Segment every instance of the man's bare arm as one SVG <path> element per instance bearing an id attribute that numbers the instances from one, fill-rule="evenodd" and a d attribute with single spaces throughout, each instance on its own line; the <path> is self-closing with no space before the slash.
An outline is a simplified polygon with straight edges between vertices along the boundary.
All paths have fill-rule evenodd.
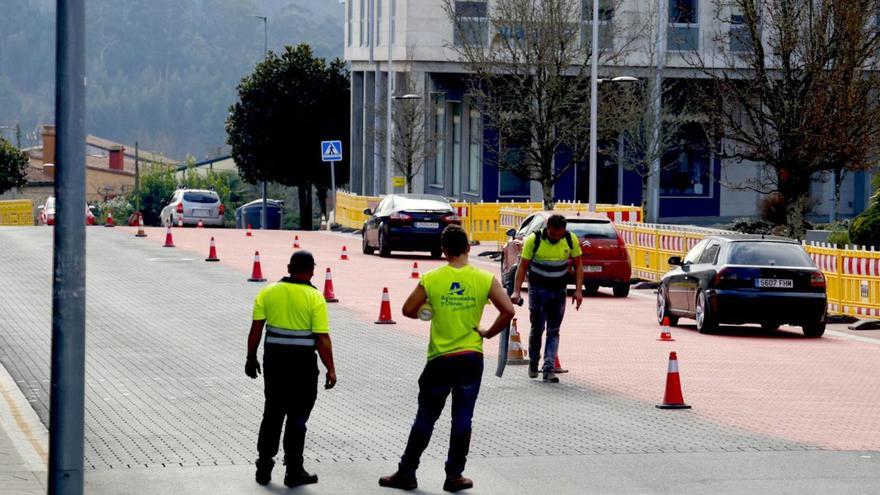
<path id="1" fill-rule="evenodd" d="M 404 316 L 413 319 L 418 319 L 418 311 L 425 302 L 427 302 L 427 294 L 423 286 L 420 283 L 412 292 L 404 303 L 402 312 Z"/>
<path id="2" fill-rule="evenodd" d="M 477 330 L 483 338 L 489 339 L 502 332 L 507 326 L 515 315 L 515 310 L 510 298 L 498 280 L 494 278 L 489 293 L 489 299 L 499 312 L 499 314 L 489 329 L 485 330 Z"/>
<path id="3" fill-rule="evenodd" d="M 334 387 L 336 383 L 336 375 L 332 349 L 332 342 L 329 334 L 319 333 L 315 333 L 315 338 L 317 351 L 322 362 L 327 370 L 326 374 L 325 389 L 330 389 Z"/>

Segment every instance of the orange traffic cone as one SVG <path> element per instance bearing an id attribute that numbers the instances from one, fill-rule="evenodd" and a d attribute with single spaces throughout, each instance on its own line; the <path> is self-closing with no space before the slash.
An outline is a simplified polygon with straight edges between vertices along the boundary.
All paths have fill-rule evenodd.
<path id="1" fill-rule="evenodd" d="M 347 253 L 347 249 L 345 245 L 343 245 L 342 248 L 340 259 L 341 260 L 349 260 Z"/>
<path id="2" fill-rule="evenodd" d="M 326 271 L 324 289 L 323 293 L 325 300 L 329 303 L 335 303 L 339 301 L 335 296 L 332 280 L 331 268 L 330 270 L 329 266 Z"/>
<path id="3" fill-rule="evenodd" d="M 136 234 L 135 233 L 135 237 L 147 237 L 147 234 L 145 233 L 144 226 L 143 217 L 141 213 L 138 213 L 138 230 Z"/>
<path id="4" fill-rule="evenodd" d="M 420 277 L 418 266 L 418 262 L 414 262 L 410 278 L 415 279 L 419 279 Z"/>
<path id="5" fill-rule="evenodd" d="M 661 341 L 674 341 L 671 334 L 670 327 L 670 322 L 668 317 L 664 317 L 662 321 L 662 328 L 660 336 L 661 337 L 656 340 Z"/>
<path id="6" fill-rule="evenodd" d="M 162 247 L 171 248 L 176 247 L 174 246 L 171 230 L 170 224 L 167 228 L 166 234 L 165 243 Z"/>
<path id="7" fill-rule="evenodd" d="M 198 228 L 202 228 L 204 227 L 203 223 L 201 219 L 199 219 L 196 227 Z"/>
<path id="8" fill-rule="evenodd" d="M 248 224 L 247 226 L 246 237 L 252 237 L 251 224 Z"/>
<path id="9" fill-rule="evenodd" d="M 209 254 L 205 261 L 208 262 L 216 262 L 220 261 L 217 255 L 214 237 L 210 237 L 210 243 Z"/>
<path id="10" fill-rule="evenodd" d="M 688 409 L 692 407 L 684 403 L 682 393 L 676 352 L 670 352 L 666 385 L 663 403 L 656 405 L 657 408 L 664 409 Z"/>
<path id="11" fill-rule="evenodd" d="M 106 222 L 104 226 L 107 227 L 114 227 L 114 223 L 112 215 L 112 211 L 108 213 Z"/>
<path id="12" fill-rule="evenodd" d="M 251 277 L 247 280 L 250 282 L 265 282 L 266 280 L 262 275 L 260 259 L 259 251 L 256 251 L 255 254 L 252 272 Z"/>
<path id="13" fill-rule="evenodd" d="M 183 228 L 184 227 L 184 223 L 182 215 L 178 220 L 178 226 L 179 228 Z"/>
<path id="14" fill-rule="evenodd" d="M 560 374 L 563 373 L 567 373 L 570 371 L 569 370 L 562 368 L 561 363 L 557 354 L 554 365 L 554 373 Z"/>
<path id="15" fill-rule="evenodd" d="M 396 322 L 392 320 L 391 311 L 390 299 L 389 292 L 387 287 L 383 288 L 382 300 L 380 308 L 379 319 L 374 323 L 379 324 L 396 324 Z"/>
<path id="16" fill-rule="evenodd" d="M 300 248 L 299 238 L 298 235 L 295 235 L 294 243 L 293 244 L 293 248 L 298 249 Z"/>
<path id="17" fill-rule="evenodd" d="M 507 364 L 514 365 L 524 365 L 530 363 L 526 355 L 526 351 L 523 349 L 517 327 L 517 320 L 515 317 L 511 323 L 509 339 Z"/>

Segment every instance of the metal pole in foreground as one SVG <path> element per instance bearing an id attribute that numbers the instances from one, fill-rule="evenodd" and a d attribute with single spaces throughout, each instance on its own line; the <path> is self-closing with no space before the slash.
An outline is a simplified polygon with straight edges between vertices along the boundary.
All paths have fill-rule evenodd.
<path id="1" fill-rule="evenodd" d="M 261 219 L 261 224 L 260 229 L 264 231 L 267 227 L 267 182 L 264 178 L 261 185 L 262 198 Z M 255 16 L 264 22 L 264 62 L 268 56 L 267 33 L 267 16 Z"/>
<path id="2" fill-rule="evenodd" d="M 590 129 L 589 170 L 589 187 L 588 191 L 589 211 L 596 212 L 597 190 L 597 144 L 598 72 L 599 28 L 599 4 L 598 0 L 593 0 L 593 6 L 591 34 L 592 34 L 591 51 Z"/>
<path id="3" fill-rule="evenodd" d="M 57 130 L 55 195 L 57 202 L 53 258 L 53 296 L 49 466 L 48 494 L 83 494 L 85 335 L 85 230 L 83 215 L 86 206 L 85 185 L 85 0 L 58 0 L 56 32 L 56 106 L 55 119 Z"/>

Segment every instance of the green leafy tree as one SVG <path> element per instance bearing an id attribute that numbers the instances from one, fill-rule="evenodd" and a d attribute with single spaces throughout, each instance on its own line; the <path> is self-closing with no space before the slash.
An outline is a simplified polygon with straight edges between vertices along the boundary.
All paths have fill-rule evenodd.
<path id="1" fill-rule="evenodd" d="M 177 181 L 175 177 L 173 169 L 165 167 L 159 167 L 157 166 L 140 175 L 139 191 L 136 193 L 139 197 L 139 202 L 144 219 L 145 225 L 160 225 L 160 214 L 162 209 L 172 194 L 177 188 Z"/>
<path id="2" fill-rule="evenodd" d="M 849 228 L 849 236 L 852 242 L 857 245 L 872 246 L 876 248 L 880 248 L 880 174 L 874 177 L 873 184 L 875 191 L 871 199 L 871 206 L 861 214 L 854 218 Z"/>
<path id="3" fill-rule="evenodd" d="M 0 137 L 0 194 L 14 188 L 19 188 L 25 185 L 27 181 L 26 176 L 26 172 L 29 160 L 26 154 L 14 147 L 11 143 Z"/>
<path id="4" fill-rule="evenodd" d="M 325 59 L 316 57 L 308 45 L 301 44 L 295 47 L 286 47 L 282 54 L 269 53 L 266 60 L 257 65 L 254 73 L 245 77 L 238 86 L 238 101 L 231 107 L 226 127 L 232 156 L 239 167 L 241 176 L 246 182 L 255 183 L 265 180 L 299 188 L 300 229 L 312 229 L 312 186 L 318 189 L 321 198 L 325 197 L 330 181 L 329 167 L 322 163 L 318 152 L 320 141 L 330 139 L 348 140 L 349 124 L 349 74 L 342 61 L 337 59 L 327 63 Z M 337 177 L 347 177 L 347 161 L 337 166 Z"/>

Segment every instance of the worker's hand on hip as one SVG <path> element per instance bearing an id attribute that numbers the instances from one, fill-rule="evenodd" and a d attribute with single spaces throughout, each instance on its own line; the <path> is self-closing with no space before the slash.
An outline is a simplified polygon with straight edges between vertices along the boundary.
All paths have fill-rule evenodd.
<path id="1" fill-rule="evenodd" d="M 245 368 L 245 372 L 247 376 L 255 380 L 261 372 L 261 367 L 259 361 L 255 358 L 248 358 L 246 362 Z"/>
<path id="2" fill-rule="evenodd" d="M 581 306 L 583 301 L 583 296 L 581 291 L 579 290 L 575 290 L 572 301 L 578 311 Z"/>
<path id="3" fill-rule="evenodd" d="M 337 380 L 335 370 L 333 371 L 327 371 L 326 375 L 326 379 L 324 387 L 327 390 L 332 389 L 336 384 Z"/>

